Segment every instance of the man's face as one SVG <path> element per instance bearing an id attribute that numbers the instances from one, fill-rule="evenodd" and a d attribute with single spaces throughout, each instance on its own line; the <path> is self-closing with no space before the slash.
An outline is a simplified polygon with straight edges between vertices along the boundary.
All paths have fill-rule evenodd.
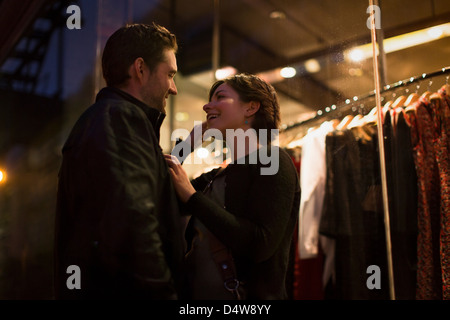
<path id="1" fill-rule="evenodd" d="M 175 54 L 173 50 L 164 50 L 164 60 L 157 65 L 153 70 L 149 70 L 148 74 L 141 89 L 141 94 L 145 103 L 151 107 L 155 108 L 164 113 L 165 113 L 166 100 L 170 94 L 177 95 L 177 89 L 174 81 L 174 77 L 177 71 L 177 66 Z"/>

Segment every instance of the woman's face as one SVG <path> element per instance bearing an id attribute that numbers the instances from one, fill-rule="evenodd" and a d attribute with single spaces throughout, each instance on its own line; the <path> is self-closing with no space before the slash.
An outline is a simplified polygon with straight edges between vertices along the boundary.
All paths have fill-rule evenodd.
<path id="1" fill-rule="evenodd" d="M 237 92 L 232 87 L 227 84 L 223 83 L 215 91 L 210 102 L 205 105 L 202 109 L 206 112 L 206 116 L 208 128 L 212 128 L 220 130 L 225 138 L 226 133 L 226 129 L 231 129 L 235 130 L 239 128 L 243 129 L 244 131 L 250 128 L 250 123 L 246 124 L 246 116 L 249 103 L 245 103 L 241 101 Z"/>

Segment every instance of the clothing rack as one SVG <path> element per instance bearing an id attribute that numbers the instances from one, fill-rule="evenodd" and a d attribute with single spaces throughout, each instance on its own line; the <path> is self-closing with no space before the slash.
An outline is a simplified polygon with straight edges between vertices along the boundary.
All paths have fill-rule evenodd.
<path id="1" fill-rule="evenodd" d="M 345 109 L 353 107 L 353 103 L 366 100 L 370 98 L 374 98 L 376 94 L 376 89 L 370 92 L 359 96 L 355 96 L 352 98 L 346 99 L 345 103 L 338 106 L 334 105 L 318 110 L 315 115 L 308 119 L 299 122 L 285 127 L 280 130 L 281 132 L 285 132 L 311 123 L 312 122 L 328 117 L 333 113 L 337 111 L 341 111 L 341 112 Z M 380 93 L 383 94 L 387 92 L 396 90 L 402 87 L 410 85 L 413 83 L 422 81 L 431 78 L 444 75 L 446 74 L 450 74 L 450 66 L 442 68 L 439 70 L 429 73 L 424 73 L 420 75 L 403 80 L 384 86 Z"/>
<path id="2" fill-rule="evenodd" d="M 322 110 L 318 110 L 315 115 L 310 118 L 286 127 L 280 131 L 283 132 L 307 125 L 311 127 L 314 122 L 330 120 L 328 119 L 336 112 L 347 113 L 351 108 L 354 112 L 358 110 L 354 105 L 355 102 L 362 103 L 360 102 L 372 98 L 376 99 L 376 107 L 378 110 L 377 117 L 379 122 L 382 121 L 382 116 L 381 95 L 415 83 L 439 76 L 448 75 L 446 79 L 448 80 L 450 76 L 450 66 L 444 67 L 439 70 L 430 73 L 426 73 L 390 84 L 380 88 L 377 70 L 379 66 L 374 62 L 374 73 L 376 89 L 364 95 L 356 96 L 351 99 L 347 99 L 344 104 L 338 106 L 334 105 L 326 108 Z M 385 231 L 386 237 L 386 247 L 388 264 L 389 284 L 389 292 L 391 300 L 395 300 L 395 296 L 392 254 L 390 231 L 390 217 L 387 188 L 386 168 L 384 150 L 384 144 L 379 142 L 383 140 L 383 130 L 381 125 L 377 129 L 378 133 L 379 153 L 383 204 Z M 429 87 L 432 86 L 430 81 Z M 360 104 L 364 109 L 364 105 Z"/>

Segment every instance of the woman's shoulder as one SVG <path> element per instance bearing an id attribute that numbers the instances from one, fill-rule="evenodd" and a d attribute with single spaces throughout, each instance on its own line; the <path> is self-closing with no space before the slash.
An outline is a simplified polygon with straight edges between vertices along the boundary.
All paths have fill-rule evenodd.
<path id="1" fill-rule="evenodd" d="M 288 172 L 289 175 L 296 171 L 293 161 L 291 157 L 284 148 L 277 146 L 268 146 L 270 147 L 265 147 L 261 151 L 259 155 L 259 162 L 262 168 L 265 168 L 268 174 L 278 174 L 284 172 Z"/>
<path id="2" fill-rule="evenodd" d="M 246 156 L 241 162 L 238 161 L 229 165 L 227 171 L 229 174 L 239 176 L 242 181 L 242 177 L 251 177 L 256 175 L 271 176 L 288 175 L 295 176 L 297 173 L 293 162 L 290 156 L 284 149 L 277 146 L 265 146 L 258 149 L 258 151 Z"/>
<path id="3" fill-rule="evenodd" d="M 291 157 L 285 149 L 278 146 L 273 147 L 279 150 L 278 151 L 280 155 L 280 159 L 284 160 L 282 161 L 287 161 L 292 162 L 292 158 Z"/>

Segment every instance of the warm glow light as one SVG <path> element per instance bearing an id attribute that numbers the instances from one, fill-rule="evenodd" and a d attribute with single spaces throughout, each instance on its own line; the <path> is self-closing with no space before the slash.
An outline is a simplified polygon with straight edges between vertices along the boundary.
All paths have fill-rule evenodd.
<path id="1" fill-rule="evenodd" d="M 291 67 L 285 67 L 280 70 L 280 75 L 284 78 L 291 78 L 295 76 L 296 75 L 296 71 L 295 68 Z"/>
<path id="2" fill-rule="evenodd" d="M 424 29 L 390 38 L 384 39 L 383 44 L 385 53 L 389 53 L 430 42 L 442 38 L 450 36 L 450 23 L 444 24 Z M 292 67 L 281 68 L 276 68 L 256 74 L 265 81 L 272 84 L 283 81 L 287 78 L 292 77 L 296 75 L 296 69 Z M 343 52 L 345 59 L 355 62 L 359 62 L 372 57 L 373 48 L 371 42 Z M 320 71 L 320 64 L 316 59 L 311 59 L 304 62 L 303 65 L 307 72 L 312 73 Z M 362 70 L 357 68 L 348 71 L 354 76 L 362 76 Z"/>
<path id="3" fill-rule="evenodd" d="M 315 73 L 320 71 L 321 69 L 321 67 L 319 63 L 316 59 L 310 59 L 306 61 L 304 63 L 306 71 L 307 71 L 310 73 Z"/>
<path id="4" fill-rule="evenodd" d="M 357 48 L 350 51 L 349 56 L 352 61 L 357 62 L 362 61 L 365 57 L 364 51 L 360 49 Z"/>
<path id="5" fill-rule="evenodd" d="M 440 25 L 412 32 L 386 39 L 383 41 L 383 45 L 385 53 L 389 53 L 401 50 L 433 41 L 439 38 L 450 36 L 450 23 Z M 352 61 L 359 61 L 373 57 L 372 56 L 372 44 L 369 43 L 350 50 L 343 54 Z"/>
<path id="6" fill-rule="evenodd" d="M 359 77 L 363 75 L 363 70 L 360 68 L 350 68 L 348 71 L 348 72 L 350 76 L 354 76 Z"/>
<path id="7" fill-rule="evenodd" d="M 0 183 L 3 183 L 5 180 L 5 176 L 2 170 L 0 170 Z"/>
<path id="8" fill-rule="evenodd" d="M 233 75 L 234 75 L 238 72 L 237 71 L 234 67 L 228 66 L 216 70 L 215 75 L 215 76 L 217 80 L 221 80 Z"/>
<path id="9" fill-rule="evenodd" d="M 442 36 L 443 35 L 443 31 L 442 28 L 438 27 L 435 27 L 428 29 L 427 33 L 431 38 L 436 39 Z"/>
<path id="10" fill-rule="evenodd" d="M 198 149 L 197 149 L 196 153 L 199 158 L 203 159 L 208 157 L 209 153 L 209 151 L 205 148 L 200 148 Z"/>
<path id="11" fill-rule="evenodd" d="M 175 117 L 176 121 L 180 121 L 180 122 L 189 120 L 189 113 L 185 112 L 177 112 L 175 115 Z"/>
<path id="12" fill-rule="evenodd" d="M 256 75 L 259 77 L 263 80 L 269 83 L 276 83 L 282 81 L 284 81 L 284 79 L 281 75 L 281 69 L 279 68 L 275 68 L 277 69 L 274 69 L 259 73 Z"/>
<path id="13" fill-rule="evenodd" d="M 286 18 L 286 16 L 284 12 L 280 11 L 272 11 L 269 16 L 270 16 L 271 19 L 277 19 L 282 20 Z"/>

